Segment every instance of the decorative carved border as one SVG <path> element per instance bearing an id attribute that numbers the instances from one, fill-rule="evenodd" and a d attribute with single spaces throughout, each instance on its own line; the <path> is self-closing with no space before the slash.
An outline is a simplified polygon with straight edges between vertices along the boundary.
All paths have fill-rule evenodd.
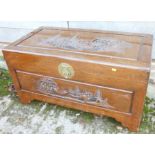
<path id="1" fill-rule="evenodd" d="M 81 103 L 91 104 L 108 108 L 114 108 L 114 107 L 108 104 L 108 102 L 107 98 L 103 98 L 103 97 L 100 90 L 98 88 L 95 93 L 84 90 L 82 90 L 77 86 L 74 87 L 76 88 L 68 88 L 64 89 L 60 88 L 56 82 L 51 78 L 41 78 L 37 83 L 37 90 L 42 93 L 50 95 L 52 95 L 63 98 L 67 98 L 70 99 L 75 100 Z"/>

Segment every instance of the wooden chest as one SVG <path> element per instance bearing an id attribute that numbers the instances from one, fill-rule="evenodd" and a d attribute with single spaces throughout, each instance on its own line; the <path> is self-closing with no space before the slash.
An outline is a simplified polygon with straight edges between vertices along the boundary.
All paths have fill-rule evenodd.
<path id="1" fill-rule="evenodd" d="M 93 30 L 71 29 L 41 27 L 5 48 L 3 52 L 6 61 L 16 89 L 19 97 L 22 103 L 29 103 L 35 99 L 59 105 L 101 115 L 105 115 L 114 118 L 133 131 L 137 131 L 139 127 L 143 110 L 143 105 L 149 77 L 151 59 L 152 39 L 152 35 L 101 31 Z"/>

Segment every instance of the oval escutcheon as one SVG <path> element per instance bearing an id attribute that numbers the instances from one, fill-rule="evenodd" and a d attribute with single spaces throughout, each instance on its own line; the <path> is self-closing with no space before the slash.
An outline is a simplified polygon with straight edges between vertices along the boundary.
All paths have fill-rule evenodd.
<path id="1" fill-rule="evenodd" d="M 73 67 L 70 65 L 66 63 L 60 63 L 58 66 L 58 71 L 61 76 L 67 79 L 69 79 L 73 77 L 75 73 Z"/>

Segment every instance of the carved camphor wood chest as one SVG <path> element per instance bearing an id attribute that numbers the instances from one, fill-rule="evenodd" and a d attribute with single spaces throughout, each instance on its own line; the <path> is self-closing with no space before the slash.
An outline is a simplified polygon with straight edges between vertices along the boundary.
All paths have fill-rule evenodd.
<path id="1" fill-rule="evenodd" d="M 93 30 L 71 29 L 41 27 L 5 48 L 3 52 L 6 61 L 16 89 L 19 97 L 22 103 L 29 103 L 35 99 L 67 107 L 81 110 L 101 115 L 105 115 L 114 118 L 133 131 L 137 131 L 139 127 L 143 110 L 143 106 L 149 77 L 151 57 L 152 39 L 152 35 L 101 31 Z"/>

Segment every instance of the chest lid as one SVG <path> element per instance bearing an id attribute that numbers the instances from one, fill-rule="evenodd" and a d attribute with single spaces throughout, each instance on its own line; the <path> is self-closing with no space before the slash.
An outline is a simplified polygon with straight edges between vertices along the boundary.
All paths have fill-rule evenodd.
<path id="1" fill-rule="evenodd" d="M 85 61 L 90 61 L 96 63 L 103 63 L 109 65 L 117 65 L 117 66 L 133 68 L 147 70 L 149 69 L 151 60 L 152 40 L 152 35 L 146 34 L 126 33 L 105 31 L 93 30 L 76 29 L 54 28 L 46 27 L 42 27 L 34 31 L 17 41 L 8 46 L 4 51 L 18 52 L 23 53 L 53 56 L 58 57 L 69 59 Z"/>

